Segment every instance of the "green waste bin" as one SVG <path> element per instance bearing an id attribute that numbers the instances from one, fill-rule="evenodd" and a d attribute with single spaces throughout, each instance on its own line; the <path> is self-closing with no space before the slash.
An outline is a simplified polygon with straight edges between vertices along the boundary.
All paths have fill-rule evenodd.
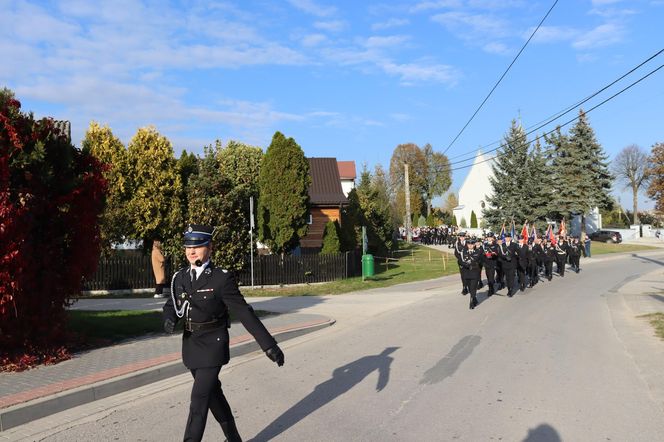
<path id="1" fill-rule="evenodd" d="M 374 259 L 373 255 L 369 254 L 366 254 L 362 256 L 362 276 L 365 277 L 369 277 L 374 276 Z"/>

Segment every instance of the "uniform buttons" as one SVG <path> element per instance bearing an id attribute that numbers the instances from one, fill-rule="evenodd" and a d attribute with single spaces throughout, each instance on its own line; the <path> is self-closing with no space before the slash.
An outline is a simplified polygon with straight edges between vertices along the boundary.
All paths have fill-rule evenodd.
<path id="1" fill-rule="evenodd" d="M 206 299 L 207 297 L 208 296 L 204 295 L 203 298 Z"/>
<path id="2" fill-rule="evenodd" d="M 220 338 L 217 338 L 217 341 L 220 341 Z"/>

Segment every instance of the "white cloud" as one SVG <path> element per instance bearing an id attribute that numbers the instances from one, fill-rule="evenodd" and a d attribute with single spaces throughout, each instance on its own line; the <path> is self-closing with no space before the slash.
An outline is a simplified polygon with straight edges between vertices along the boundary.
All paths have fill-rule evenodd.
<path id="1" fill-rule="evenodd" d="M 341 20 L 335 20 L 331 21 L 319 21 L 314 23 L 315 28 L 331 32 L 338 32 L 343 30 L 347 27 L 347 23 Z"/>
<path id="2" fill-rule="evenodd" d="M 599 6 L 615 4 L 620 2 L 623 0 L 591 0 L 592 5 L 595 6 Z"/>
<path id="3" fill-rule="evenodd" d="M 416 63 L 405 63 L 401 64 L 386 60 L 379 64 L 382 69 L 389 74 L 398 76 L 404 85 L 410 85 L 423 82 L 435 82 L 448 84 L 452 85 L 455 84 L 459 76 L 455 69 L 451 66 L 438 64 Z"/>
<path id="4" fill-rule="evenodd" d="M 303 36 L 301 40 L 302 45 L 308 47 L 312 47 L 317 46 L 327 40 L 326 36 L 322 34 L 310 34 Z"/>
<path id="5" fill-rule="evenodd" d="M 332 15 L 336 13 L 336 8 L 331 6 L 326 6 L 320 5 L 312 0 L 288 0 L 289 3 L 296 8 L 304 12 L 315 16 L 322 17 L 327 17 Z"/>
<path id="6" fill-rule="evenodd" d="M 371 25 L 371 29 L 375 31 L 378 30 L 383 30 L 392 28 L 397 27 L 406 26 L 411 22 L 407 19 L 402 19 L 392 18 L 384 22 L 374 23 Z"/>
<path id="7" fill-rule="evenodd" d="M 497 54 L 502 55 L 509 54 L 510 50 L 508 46 L 500 42 L 492 42 L 485 44 L 482 48 L 485 52 Z"/>
<path id="8" fill-rule="evenodd" d="M 570 27 L 558 26 L 541 26 L 531 41 L 534 43 L 552 43 L 564 41 L 570 41 L 576 37 L 581 33 L 578 30 Z M 525 40 L 530 37 L 535 28 L 533 27 L 523 33 L 523 39 Z"/>
<path id="9" fill-rule="evenodd" d="M 368 48 L 381 48 L 398 47 L 402 45 L 410 39 L 410 37 L 402 35 L 396 35 L 394 36 L 372 36 L 366 39 L 364 46 Z"/>
<path id="10" fill-rule="evenodd" d="M 412 116 L 404 113 L 393 113 L 388 116 L 394 120 L 400 122 L 404 122 L 412 120 L 413 118 Z"/>
<path id="11" fill-rule="evenodd" d="M 436 1 L 426 1 L 420 2 L 410 8 L 410 12 L 419 12 L 433 10 L 449 8 L 459 8 L 463 6 L 462 2 L 459 0 L 440 0 Z"/>
<path id="12" fill-rule="evenodd" d="M 474 14 L 458 12 L 452 12 L 437 14 L 431 18 L 433 21 L 442 25 L 452 32 L 456 32 L 465 37 L 473 39 L 479 36 L 490 37 L 504 37 L 510 34 L 510 26 L 503 19 L 489 15 L 479 14 Z"/>
<path id="13" fill-rule="evenodd" d="M 576 49 L 590 49 L 607 46 L 621 42 L 624 34 L 624 29 L 619 24 L 607 23 L 598 26 L 590 31 L 586 32 L 575 40 L 571 45 Z"/>

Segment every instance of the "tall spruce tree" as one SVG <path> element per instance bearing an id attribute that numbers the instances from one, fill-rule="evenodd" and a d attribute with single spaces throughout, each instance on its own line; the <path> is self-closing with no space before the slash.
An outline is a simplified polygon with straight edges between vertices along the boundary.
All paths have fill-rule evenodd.
<path id="1" fill-rule="evenodd" d="M 205 147 L 203 157 L 198 161 L 199 167 L 198 173 L 190 177 L 188 189 L 189 212 L 187 221 L 215 226 L 213 237 L 214 246 L 213 257 L 215 264 L 231 270 L 240 271 L 245 265 L 250 252 L 249 217 L 249 190 L 244 186 L 236 186 L 231 178 L 221 173 L 220 145 Z"/>
<path id="2" fill-rule="evenodd" d="M 579 174 L 569 187 L 574 191 L 573 203 L 568 209 L 574 214 L 581 215 L 581 229 L 585 234 L 585 217 L 594 207 L 605 208 L 611 204 L 611 198 L 610 194 L 613 182 L 613 177 L 609 170 L 608 156 L 597 141 L 593 130 L 588 121 L 584 112 L 580 109 L 578 122 L 570 129 L 569 143 L 573 158 L 577 159 L 570 172 Z"/>
<path id="3" fill-rule="evenodd" d="M 575 178 L 569 175 L 577 173 L 572 156 L 573 152 L 570 152 L 569 137 L 563 133 L 559 126 L 552 133 L 544 136 L 546 144 L 544 152 L 548 173 L 547 182 L 550 186 L 550 200 L 547 209 L 549 219 L 559 220 L 564 217 L 569 218 L 570 214 L 568 207 L 572 204 L 573 198 L 573 193 L 567 183 Z"/>
<path id="4" fill-rule="evenodd" d="M 538 228 L 543 228 L 547 217 L 549 213 L 552 196 L 553 183 L 548 169 L 546 165 L 546 157 L 541 145 L 539 137 L 535 142 L 531 149 L 528 161 L 528 169 L 530 172 L 530 180 L 529 189 L 527 196 L 530 204 L 531 212 L 527 219 L 530 223 L 535 223 Z"/>
<path id="5" fill-rule="evenodd" d="M 309 208 L 309 198 L 308 191 L 311 181 L 308 162 L 301 148 L 293 138 L 288 138 L 276 131 L 264 157 L 259 176 L 259 190 L 260 196 L 258 208 L 259 239 L 269 247 L 273 252 L 283 254 L 289 252 L 298 246 L 300 238 L 306 234 L 307 228 L 307 219 Z"/>
<path id="6" fill-rule="evenodd" d="M 528 166 L 529 157 L 527 136 L 523 128 L 516 120 L 512 120 L 511 126 L 501 146 L 497 152 L 496 159 L 492 164 L 493 176 L 489 178 L 493 190 L 487 197 L 487 204 L 483 211 L 483 216 L 488 226 L 494 230 L 500 227 L 503 222 L 514 220 L 518 223 L 522 222 L 532 215 L 532 210 L 527 198 L 530 181 Z"/>

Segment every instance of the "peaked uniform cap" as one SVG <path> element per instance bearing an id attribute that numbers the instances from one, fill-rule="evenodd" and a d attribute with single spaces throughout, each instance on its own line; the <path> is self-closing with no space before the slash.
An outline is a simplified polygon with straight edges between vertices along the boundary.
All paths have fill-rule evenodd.
<path id="1" fill-rule="evenodd" d="M 189 224 L 184 234 L 184 247 L 197 247 L 206 245 L 211 242 L 212 236 L 214 229 L 212 226 L 203 225 L 199 224 Z"/>

